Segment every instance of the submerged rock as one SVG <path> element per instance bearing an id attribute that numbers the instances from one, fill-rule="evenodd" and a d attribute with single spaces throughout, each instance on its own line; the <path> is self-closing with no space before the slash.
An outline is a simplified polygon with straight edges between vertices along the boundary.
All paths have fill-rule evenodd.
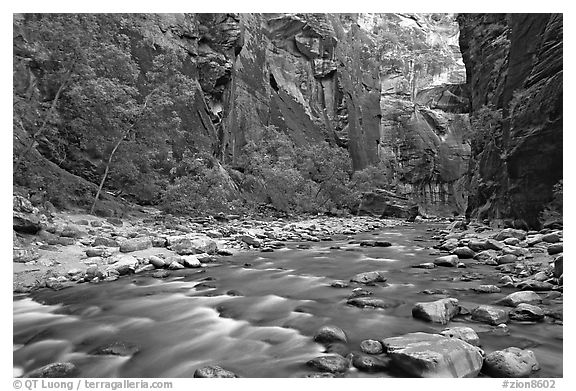
<path id="1" fill-rule="evenodd" d="M 441 335 L 418 332 L 382 340 L 384 349 L 391 359 L 391 366 L 415 377 L 444 377 L 451 378 L 476 377 L 482 368 L 483 358 L 480 349 L 459 339 L 446 337 Z"/>
<path id="2" fill-rule="evenodd" d="M 135 344 L 117 341 L 104 346 L 97 348 L 89 354 L 100 355 L 106 355 L 127 356 L 131 356 L 139 352 L 140 348 Z"/>
<path id="3" fill-rule="evenodd" d="M 29 373 L 26 377 L 31 378 L 64 378 L 71 377 L 75 375 L 77 371 L 77 367 L 73 363 L 67 362 L 62 362 L 60 363 L 54 363 L 46 365 L 40 368 L 34 370 Z"/>

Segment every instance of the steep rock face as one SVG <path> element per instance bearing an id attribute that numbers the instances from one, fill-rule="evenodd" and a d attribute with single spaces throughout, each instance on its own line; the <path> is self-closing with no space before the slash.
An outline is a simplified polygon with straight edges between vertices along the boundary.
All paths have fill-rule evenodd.
<path id="1" fill-rule="evenodd" d="M 562 40 L 563 20 L 560 14 L 463 14 L 458 17 L 461 32 L 460 43 L 467 72 L 467 78 L 471 91 L 471 102 L 473 110 L 479 110 L 484 104 L 502 110 L 503 119 L 499 135 L 491 135 L 484 148 L 473 156 L 470 174 L 470 196 L 467 215 L 476 218 L 503 219 L 507 218 L 525 220 L 530 226 L 537 227 L 541 225 L 541 214 L 546 205 L 554 200 L 553 188 L 562 178 L 562 72 Z"/>

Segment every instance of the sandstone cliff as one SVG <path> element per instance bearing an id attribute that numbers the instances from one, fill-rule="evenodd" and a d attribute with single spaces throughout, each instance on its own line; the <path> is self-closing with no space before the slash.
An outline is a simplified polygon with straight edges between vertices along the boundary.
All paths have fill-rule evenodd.
<path id="1" fill-rule="evenodd" d="M 562 111 L 563 51 L 562 47 L 563 21 L 562 14 L 462 14 L 457 18 L 460 25 L 460 42 L 470 88 L 472 109 L 477 113 L 485 106 L 494 111 L 500 110 L 502 118 L 501 124 L 481 140 L 485 147 L 473 154 L 469 179 L 471 191 L 467 214 L 475 218 L 526 220 L 529 226 L 538 227 L 542 222 L 542 213 L 554 197 L 554 187 L 563 177 L 562 155 L 562 132 L 563 120 Z"/>

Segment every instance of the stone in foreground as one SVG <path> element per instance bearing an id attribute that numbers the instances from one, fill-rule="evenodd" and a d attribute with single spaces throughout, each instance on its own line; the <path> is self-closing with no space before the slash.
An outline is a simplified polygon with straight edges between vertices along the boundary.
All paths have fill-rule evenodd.
<path id="1" fill-rule="evenodd" d="M 364 340 L 360 343 L 360 347 L 363 352 L 369 354 L 381 354 L 383 351 L 383 347 L 380 341 L 369 339 L 365 340 Z"/>
<path id="2" fill-rule="evenodd" d="M 314 337 L 314 341 L 321 343 L 343 342 L 347 344 L 347 338 L 345 332 L 340 328 L 336 326 L 331 325 L 327 325 L 320 328 L 316 333 Z"/>
<path id="3" fill-rule="evenodd" d="M 67 362 L 63 362 L 61 363 L 54 363 L 46 365 L 33 371 L 29 373 L 26 377 L 33 378 L 60 378 L 71 377 L 77 372 L 77 368 L 74 364 Z"/>
<path id="4" fill-rule="evenodd" d="M 362 353 L 355 352 L 351 354 L 352 358 L 352 365 L 356 368 L 361 371 L 368 372 L 378 372 L 385 371 L 389 368 L 390 360 L 387 356 L 378 357 Z"/>
<path id="5" fill-rule="evenodd" d="M 307 365 L 312 367 L 323 372 L 328 372 L 333 373 L 344 372 L 348 370 L 349 366 L 349 361 L 345 358 L 339 355 L 328 355 L 315 358 L 307 362 Z"/>
<path id="6" fill-rule="evenodd" d="M 539 365 L 533 352 L 529 350 L 525 350 L 514 347 L 509 347 L 509 348 L 499 351 L 492 352 L 486 356 L 482 370 L 482 372 L 492 377 L 507 378 L 514 377 L 512 378 L 527 377 L 534 371 L 539 370 Z"/>
<path id="7" fill-rule="evenodd" d="M 459 313 L 460 309 L 457 298 L 446 298 L 431 302 L 416 303 L 412 310 L 412 317 L 435 323 L 447 324 L 453 317 Z"/>
<path id="8" fill-rule="evenodd" d="M 443 330 L 440 334 L 446 337 L 455 338 L 459 339 L 470 344 L 474 346 L 479 346 L 479 337 L 477 333 L 473 329 L 469 327 L 452 327 Z"/>
<path id="9" fill-rule="evenodd" d="M 224 369 L 219 366 L 211 365 L 212 366 L 207 366 L 196 370 L 193 377 L 196 378 L 237 378 L 238 376 L 232 372 Z"/>
<path id="10" fill-rule="evenodd" d="M 476 377 L 482 368 L 483 358 L 480 349 L 459 339 L 445 337 L 441 335 L 418 332 L 381 340 L 385 350 L 391 358 L 391 366 L 402 371 L 411 376 L 434 378 L 451 378 Z"/>

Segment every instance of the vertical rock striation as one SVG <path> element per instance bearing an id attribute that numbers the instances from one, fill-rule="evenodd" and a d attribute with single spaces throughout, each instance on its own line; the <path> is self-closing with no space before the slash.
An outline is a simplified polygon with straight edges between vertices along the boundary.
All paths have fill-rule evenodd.
<path id="1" fill-rule="evenodd" d="M 562 136 L 563 20 L 562 14 L 461 14 L 458 18 L 460 29 L 460 43 L 470 89 L 472 110 L 476 112 L 484 106 L 489 106 L 494 110 L 501 110 L 503 119 L 498 133 L 493 132 L 486 137 L 484 149 L 473 153 L 469 178 L 470 195 L 467 213 L 471 218 L 506 219 L 524 220 L 529 226 L 538 227 L 542 224 L 542 212 L 554 198 L 553 188 L 562 178 Z"/>

